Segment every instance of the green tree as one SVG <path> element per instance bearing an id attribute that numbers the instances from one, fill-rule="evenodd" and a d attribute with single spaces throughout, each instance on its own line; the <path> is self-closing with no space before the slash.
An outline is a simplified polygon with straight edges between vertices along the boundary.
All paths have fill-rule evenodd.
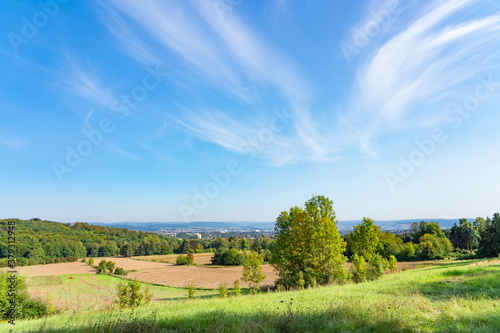
<path id="1" fill-rule="evenodd" d="M 360 225 L 354 226 L 354 229 L 350 236 L 350 240 L 351 244 L 352 252 L 358 255 L 358 256 L 362 256 L 369 261 L 378 251 L 382 249 L 382 244 L 380 241 L 379 236 L 381 232 L 379 228 L 373 224 L 373 221 L 369 218 L 364 217 L 363 221 Z"/>
<path id="2" fill-rule="evenodd" d="M 109 273 L 112 274 L 116 265 L 116 263 L 112 261 L 108 261 L 106 264 L 106 267 Z"/>
<path id="3" fill-rule="evenodd" d="M 228 287 L 226 282 L 224 282 L 220 284 L 218 290 L 219 290 L 219 294 L 221 298 L 227 298 L 228 292 Z"/>
<path id="4" fill-rule="evenodd" d="M 383 275 L 385 271 L 384 267 L 383 258 L 379 255 L 381 254 L 374 254 L 370 260 L 369 262 L 369 266 L 367 274 L 367 279 L 370 280 L 375 280 L 379 278 Z"/>
<path id="5" fill-rule="evenodd" d="M 190 283 L 188 287 L 188 298 L 190 299 L 194 299 L 195 288 L 193 283 Z"/>
<path id="6" fill-rule="evenodd" d="M 98 265 L 98 273 L 105 273 L 106 269 L 106 264 L 107 264 L 106 260 L 101 260 Z"/>
<path id="7" fill-rule="evenodd" d="M 252 288 L 254 293 L 259 290 L 259 284 L 267 277 L 263 273 L 261 265 L 262 261 L 261 257 L 259 256 L 257 252 L 250 252 L 247 257 L 246 262 L 243 269 L 243 275 L 242 279 L 249 284 L 250 288 Z"/>
<path id="8" fill-rule="evenodd" d="M 120 283 L 118 286 L 118 303 L 121 309 L 127 307 L 134 308 L 139 306 L 145 302 L 149 302 L 152 296 L 150 292 L 149 285 L 145 290 L 145 292 L 140 293 L 141 287 L 140 283 L 135 277 L 134 280 L 130 281 L 126 284 Z"/>
<path id="9" fill-rule="evenodd" d="M 288 212 L 284 211 L 278 216 L 275 226 L 276 237 L 271 248 L 271 261 L 281 278 L 276 283 L 288 288 L 298 284 L 298 273 L 302 272 L 306 280 L 310 281 L 313 276 L 321 285 L 335 281 L 343 281 L 346 277 L 346 272 L 343 264 L 346 260 L 343 254 L 346 247 L 345 241 L 340 237 L 335 219 L 335 214 L 332 201 L 325 196 L 314 196 L 305 203 L 305 209 L 294 206 Z"/>
<path id="10" fill-rule="evenodd" d="M 500 252 L 500 213 L 495 213 L 492 219 L 488 218 L 486 219 L 483 231 L 480 235 L 479 249 L 478 254 L 484 257 L 496 257 Z"/>
<path id="11" fill-rule="evenodd" d="M 366 280 L 367 274 L 367 268 L 365 260 L 363 256 L 359 256 L 356 254 L 354 254 L 351 259 L 352 265 L 350 269 L 350 279 L 356 283 L 360 283 Z"/>

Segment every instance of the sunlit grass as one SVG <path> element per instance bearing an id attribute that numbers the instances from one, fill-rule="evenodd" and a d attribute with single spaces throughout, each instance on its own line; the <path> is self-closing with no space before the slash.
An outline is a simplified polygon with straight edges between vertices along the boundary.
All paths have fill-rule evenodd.
<path id="1" fill-rule="evenodd" d="M 387 275 L 375 282 L 340 286 L 330 286 L 300 291 L 276 293 L 263 293 L 253 296 L 224 299 L 204 299 L 158 302 L 132 310 L 73 315 L 62 315 L 44 319 L 18 322 L 15 329 L 25 332 L 163 332 L 175 331 L 192 332 L 206 331 L 213 332 L 365 332 L 500 332 L 500 267 L 498 261 L 473 261 L 455 262 Z M 0 328 L 10 328 L 1 323 Z"/>

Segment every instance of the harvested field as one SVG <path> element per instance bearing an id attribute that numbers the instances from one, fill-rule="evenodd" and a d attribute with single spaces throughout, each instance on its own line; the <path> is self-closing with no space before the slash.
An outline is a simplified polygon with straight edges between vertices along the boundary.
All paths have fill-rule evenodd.
<path id="1" fill-rule="evenodd" d="M 176 259 L 179 254 L 171 254 L 167 255 L 157 255 L 145 256 L 141 256 L 131 257 L 134 259 L 149 261 L 158 262 L 168 262 L 175 263 Z M 206 265 L 211 263 L 210 259 L 212 258 L 213 254 L 214 253 L 195 253 L 193 254 L 194 258 L 194 264 Z"/>
<path id="2" fill-rule="evenodd" d="M 117 257 L 108 257 L 106 258 L 95 258 L 95 262 L 94 265 L 98 265 L 100 261 L 104 260 L 108 261 L 112 261 L 116 263 L 116 267 L 120 267 L 127 271 L 132 270 L 137 270 L 137 271 L 146 269 L 150 269 L 165 268 L 168 264 L 156 262 L 140 260 L 133 259 L 129 258 Z"/>
<path id="3" fill-rule="evenodd" d="M 127 278 L 136 278 L 141 281 L 152 283 L 162 284 L 174 287 L 185 287 L 192 283 L 197 287 L 206 288 L 217 288 L 221 283 L 225 282 L 231 285 L 242 276 L 243 267 L 208 268 L 193 266 L 183 266 L 172 265 L 163 269 L 145 270 L 128 274 Z M 265 281 L 260 285 L 273 285 L 278 276 L 271 265 L 262 265 L 263 272 L 266 276 Z M 241 281 L 241 286 L 247 287 L 249 285 Z"/>
<path id="4" fill-rule="evenodd" d="M 96 273 L 96 270 L 89 265 L 85 263 L 79 262 L 71 262 L 69 263 L 62 263 L 42 265 L 16 267 L 17 272 L 21 275 L 32 277 L 37 276 L 50 276 L 57 275 L 80 274 L 89 274 Z M 2 270 L 6 270 L 9 268 L 2 268 Z"/>

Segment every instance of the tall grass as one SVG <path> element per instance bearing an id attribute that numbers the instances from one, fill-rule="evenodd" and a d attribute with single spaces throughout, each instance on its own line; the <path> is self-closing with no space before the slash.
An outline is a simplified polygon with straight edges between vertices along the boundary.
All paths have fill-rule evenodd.
<path id="1" fill-rule="evenodd" d="M 474 261 L 450 263 L 387 275 L 378 281 L 340 286 L 329 286 L 290 292 L 263 293 L 251 296 L 231 297 L 224 299 L 205 299 L 158 302 L 133 310 L 102 312 L 69 316 L 61 315 L 39 320 L 19 321 L 13 331 L 32 332 L 265 332 L 494 332 L 500 332 L 500 260 L 491 260 L 487 262 Z M 0 329 L 11 328 L 1 324 Z"/>

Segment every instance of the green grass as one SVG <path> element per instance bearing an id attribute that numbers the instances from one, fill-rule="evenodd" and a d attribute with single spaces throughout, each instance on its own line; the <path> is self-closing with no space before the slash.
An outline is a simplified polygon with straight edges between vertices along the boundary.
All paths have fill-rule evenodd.
<path id="1" fill-rule="evenodd" d="M 72 315 L 62 315 L 30 321 L 18 321 L 14 331 L 31 332 L 435 332 L 500 332 L 500 260 L 453 262 L 388 275 L 376 282 L 338 286 L 329 286 L 301 291 L 269 293 L 225 299 L 206 299 L 159 302 L 131 310 Z M 0 329 L 11 329 L 5 324 L 0 324 Z"/>
<path id="2" fill-rule="evenodd" d="M 74 312 L 102 310 L 106 310 L 111 309 L 116 298 L 117 288 L 118 284 L 129 281 L 122 278 L 105 274 L 82 274 L 83 275 L 41 276 L 31 278 L 28 284 L 28 290 L 33 291 L 43 299 L 47 299 L 47 294 L 52 297 L 54 305 L 62 311 L 71 310 Z M 154 301 L 176 300 L 177 299 L 187 298 L 188 293 L 186 288 L 177 288 L 154 284 L 149 284 L 154 297 Z M 199 289 L 195 292 L 197 297 L 213 296 L 217 294 L 216 290 L 208 289 Z M 144 286 L 148 283 L 140 283 Z M 70 276 L 74 279 L 68 279 Z"/>

